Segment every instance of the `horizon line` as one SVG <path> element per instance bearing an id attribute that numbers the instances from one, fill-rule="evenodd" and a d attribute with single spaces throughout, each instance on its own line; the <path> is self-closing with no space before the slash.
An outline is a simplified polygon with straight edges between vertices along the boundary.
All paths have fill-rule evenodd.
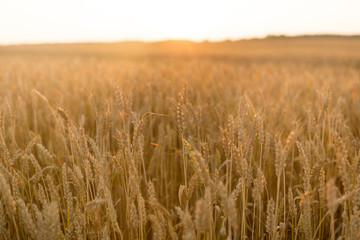
<path id="1" fill-rule="evenodd" d="M 333 33 L 320 33 L 318 34 L 306 33 L 304 34 L 269 34 L 261 36 L 248 37 L 238 38 L 225 38 L 217 40 L 212 40 L 208 39 L 198 40 L 175 38 L 165 38 L 154 40 L 129 39 L 117 40 L 90 40 L 60 41 L 44 41 L 24 42 L 4 43 L 0 43 L 0 47 L 19 46 L 25 46 L 48 45 L 55 45 L 78 44 L 103 44 L 126 43 L 150 43 L 173 42 L 179 42 L 202 43 L 213 43 L 232 42 L 252 40 L 282 39 L 289 38 L 322 38 L 360 38 L 360 33 L 349 34 Z"/>

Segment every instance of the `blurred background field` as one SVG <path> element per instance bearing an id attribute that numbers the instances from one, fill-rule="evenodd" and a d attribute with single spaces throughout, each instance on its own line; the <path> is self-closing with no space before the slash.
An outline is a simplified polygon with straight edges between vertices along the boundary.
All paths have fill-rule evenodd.
<path id="1" fill-rule="evenodd" d="M 206 42 L 177 41 L 173 40 L 157 42 L 138 42 L 134 41 L 109 43 L 87 43 L 45 44 L 21 45 L 0 46 L 1 54 L 12 55 L 27 55 L 40 56 L 48 54 L 55 56 L 99 57 L 104 58 L 108 57 L 119 58 L 136 58 L 181 56 L 182 57 L 211 57 L 236 59 L 241 58 L 273 58 L 280 59 L 288 57 L 304 59 L 308 60 L 314 57 L 324 60 L 331 60 L 331 58 L 353 59 L 357 59 L 360 51 L 359 47 L 360 37 L 356 35 L 352 37 L 351 36 L 321 35 L 306 35 L 292 37 L 270 36 L 264 39 L 249 39 L 234 41 L 210 42 Z"/>

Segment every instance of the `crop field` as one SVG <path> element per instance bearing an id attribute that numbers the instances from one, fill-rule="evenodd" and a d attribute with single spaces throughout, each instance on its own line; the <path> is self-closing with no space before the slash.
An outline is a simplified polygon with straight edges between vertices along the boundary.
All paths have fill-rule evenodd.
<path id="1" fill-rule="evenodd" d="M 186 240 L 245 239 L 307 239 L 360 239 L 360 38 L 306 37 L 196 43 L 184 41 L 64 44 L 0 46 L 0 239 L 182 239 Z"/>

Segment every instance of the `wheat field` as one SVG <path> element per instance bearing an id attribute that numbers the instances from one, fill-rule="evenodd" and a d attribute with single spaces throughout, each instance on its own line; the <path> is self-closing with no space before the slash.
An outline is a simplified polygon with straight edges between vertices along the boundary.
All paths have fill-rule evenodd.
<path id="1" fill-rule="evenodd" d="M 0 239 L 205 239 L 209 240 L 222 239 L 360 239 L 360 40 L 341 38 L 285 38 L 216 43 L 201 43 L 183 42 L 45 45 L 0 47 Z"/>

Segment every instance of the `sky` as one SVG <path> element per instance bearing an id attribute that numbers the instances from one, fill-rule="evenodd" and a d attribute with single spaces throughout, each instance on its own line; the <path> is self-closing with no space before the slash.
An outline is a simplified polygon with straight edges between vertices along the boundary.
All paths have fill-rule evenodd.
<path id="1" fill-rule="evenodd" d="M 284 34 L 289 35 L 326 33 L 335 34 L 360 34 L 360 0 L 245 0 L 223 0 L 219 1 L 205 0 L 104 0 L 100 1 L 88 0 L 0 0 L 0 44 L 39 43 L 64 42 L 92 42 L 133 40 L 152 41 L 171 39 L 186 39 L 196 41 L 208 40 L 213 41 L 244 38 L 261 37 L 271 34 Z"/>

